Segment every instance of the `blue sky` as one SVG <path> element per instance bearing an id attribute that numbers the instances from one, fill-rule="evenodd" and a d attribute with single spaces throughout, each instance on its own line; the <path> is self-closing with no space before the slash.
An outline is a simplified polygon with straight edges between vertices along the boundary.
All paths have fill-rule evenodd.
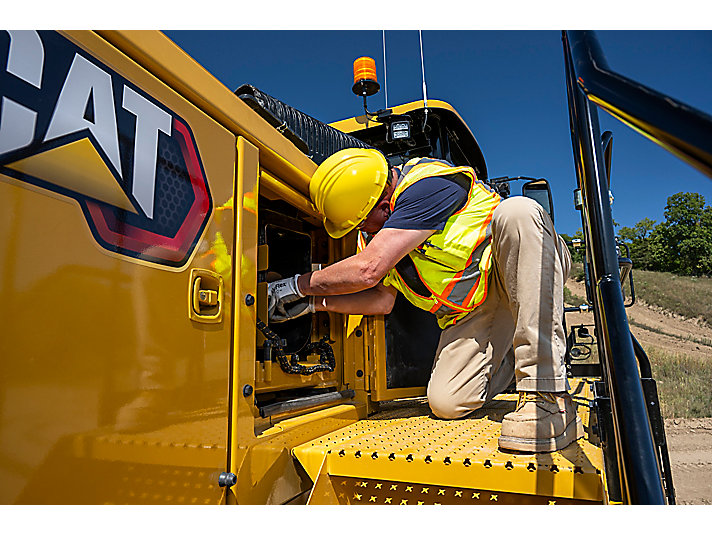
<path id="1" fill-rule="evenodd" d="M 575 178 L 569 129 L 560 32 L 531 30 L 486 31 L 424 30 L 422 36 L 428 99 L 445 100 L 454 106 L 470 127 L 484 152 L 490 176 L 528 176 L 549 178 L 553 188 L 557 231 L 571 234 L 581 226 L 579 213 L 573 209 L 572 201 Z M 384 78 L 382 32 L 378 30 L 358 31 L 224 31 L 169 31 L 165 33 L 231 90 L 247 82 L 326 123 L 362 113 L 362 100 L 351 93 L 353 59 L 367 54 L 375 59 L 382 91 L 369 99 L 369 109 L 385 108 L 386 88 L 389 106 L 422 99 L 422 79 L 418 30 L 386 30 L 386 74 Z M 610 31 L 597 32 L 610 68 L 712 115 L 712 31 Z M 622 226 L 631 226 L 644 217 L 661 221 L 667 197 L 679 191 L 701 192 L 712 205 L 712 181 L 600 110 L 601 129 L 614 132 L 614 151 L 612 169 L 613 215 Z"/>

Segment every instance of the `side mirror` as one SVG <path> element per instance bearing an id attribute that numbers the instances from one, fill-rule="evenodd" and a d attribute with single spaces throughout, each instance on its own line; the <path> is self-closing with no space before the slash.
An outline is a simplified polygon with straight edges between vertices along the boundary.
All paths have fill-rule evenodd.
<path id="1" fill-rule="evenodd" d="M 531 198 L 539 203 L 549 215 L 553 223 L 554 219 L 553 199 L 548 181 L 544 179 L 538 179 L 525 183 L 522 187 L 522 195 Z"/>

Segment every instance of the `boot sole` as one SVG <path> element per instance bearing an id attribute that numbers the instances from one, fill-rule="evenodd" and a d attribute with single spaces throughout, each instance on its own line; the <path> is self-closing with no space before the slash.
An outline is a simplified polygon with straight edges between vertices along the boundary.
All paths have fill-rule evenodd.
<path id="1" fill-rule="evenodd" d="M 527 452 L 551 452 L 562 449 L 578 439 L 584 436 L 583 427 L 581 419 L 577 416 L 575 420 L 570 422 L 562 434 L 556 437 L 544 439 L 526 438 L 521 438 L 510 436 L 500 436 L 499 441 L 499 447 L 505 449 Z"/>

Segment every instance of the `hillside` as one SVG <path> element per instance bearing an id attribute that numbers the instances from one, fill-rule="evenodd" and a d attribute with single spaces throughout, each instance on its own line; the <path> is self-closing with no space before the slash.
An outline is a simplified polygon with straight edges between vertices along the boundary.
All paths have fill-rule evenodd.
<path id="1" fill-rule="evenodd" d="M 693 277 L 676 275 L 669 273 L 634 270 L 634 285 L 636 296 L 636 304 L 627 308 L 629 323 L 634 334 L 641 343 L 655 349 L 708 358 L 712 358 L 712 279 L 705 277 Z M 574 264 L 565 291 L 565 300 L 572 305 L 577 305 L 585 301 L 585 289 L 583 283 L 583 269 L 581 264 Z M 629 283 L 624 284 L 625 293 L 630 295 Z"/>
<path id="2" fill-rule="evenodd" d="M 705 278 L 682 277 L 664 273 L 633 271 L 637 302 L 627 310 L 632 333 L 641 343 L 651 359 L 654 377 L 657 383 L 663 413 L 678 504 L 712 504 L 712 386 L 712 321 L 709 316 L 712 305 L 712 280 Z M 566 301 L 577 305 L 585 295 L 584 284 L 570 278 L 566 285 L 568 290 Z M 593 324 L 592 313 L 567 313 L 567 325 Z"/>

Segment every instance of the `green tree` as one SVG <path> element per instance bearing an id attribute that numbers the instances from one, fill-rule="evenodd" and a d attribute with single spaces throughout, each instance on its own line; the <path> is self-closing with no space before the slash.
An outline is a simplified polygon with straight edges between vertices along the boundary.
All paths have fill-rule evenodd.
<path id="1" fill-rule="evenodd" d="M 570 246 L 568 247 L 572 257 L 573 262 L 583 263 L 585 257 L 584 236 L 581 228 L 579 228 L 571 237 L 567 234 L 560 234 L 563 239 L 568 243 L 572 243 L 575 239 L 581 241 L 575 246 Z"/>
<path id="2" fill-rule="evenodd" d="M 655 221 L 646 217 L 637 223 L 632 227 L 623 227 L 618 231 L 618 236 L 621 241 L 629 245 L 631 258 L 635 268 L 650 270 L 655 270 L 656 266 L 654 258 L 651 249 L 650 237 L 656 225 Z"/>
<path id="3" fill-rule="evenodd" d="M 668 198 L 665 210 L 665 220 L 655 227 L 650 236 L 650 251 L 657 269 L 684 275 L 712 275 L 712 207 L 706 206 L 704 197 L 697 193 L 678 193 Z"/>

